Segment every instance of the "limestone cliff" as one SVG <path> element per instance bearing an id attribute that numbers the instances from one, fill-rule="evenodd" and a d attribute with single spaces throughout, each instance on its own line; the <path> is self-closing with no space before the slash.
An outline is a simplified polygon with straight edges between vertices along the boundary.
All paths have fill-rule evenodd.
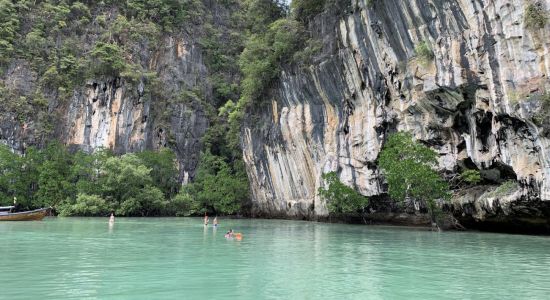
<path id="1" fill-rule="evenodd" d="M 69 103 L 61 130 L 63 141 L 69 145 L 76 145 L 90 151 L 101 147 L 112 150 L 116 153 L 123 153 L 168 147 L 174 148 L 179 158 L 183 176 L 186 181 L 190 173 L 196 169 L 201 148 L 200 141 L 208 126 L 208 121 L 203 108 L 198 101 L 189 101 L 181 103 L 171 103 L 167 106 L 160 106 L 154 97 L 145 93 L 144 83 L 130 84 L 119 78 L 113 78 L 106 81 L 90 81 L 82 89 L 75 91 Z M 163 82 L 163 86 L 176 95 L 178 91 L 196 88 L 203 89 L 207 94 L 210 87 L 202 82 L 207 76 L 207 70 L 202 60 L 201 52 L 189 37 L 181 36 L 165 37 L 158 53 L 152 53 L 148 63 L 150 68 L 155 71 Z M 157 110 L 156 115 L 152 110 Z"/>
<path id="2" fill-rule="evenodd" d="M 124 17 L 125 5 L 98 3 L 84 4 L 76 3 L 69 7 L 64 2 L 52 4 L 34 3 L 28 8 L 23 6 L 22 10 L 30 10 L 13 17 L 17 19 L 17 33 L 21 38 L 23 46 L 19 53 L 13 53 L 13 57 L 2 57 L 4 64 L 0 66 L 0 143 L 6 144 L 16 151 L 23 153 L 28 146 L 42 146 L 52 140 L 57 140 L 72 148 L 82 149 L 89 152 L 101 148 L 109 149 L 118 154 L 168 147 L 175 151 L 180 162 L 181 180 L 186 181 L 192 177 L 197 167 L 201 147 L 201 139 L 208 127 L 205 103 L 212 103 L 212 87 L 200 42 L 204 34 L 203 26 L 206 22 L 190 22 L 174 24 L 172 30 L 163 30 L 161 26 L 148 21 L 134 22 L 131 15 Z M 91 70 L 97 66 L 97 61 L 89 58 L 96 44 L 107 41 L 125 50 L 121 55 L 125 62 L 134 69 L 127 68 L 126 74 L 116 74 L 112 72 L 95 73 Z M 216 13 L 216 19 L 208 19 L 222 29 L 228 18 L 227 7 L 215 3 L 208 3 L 207 10 Z M 43 23 L 52 16 L 41 16 L 41 5 L 56 12 L 66 11 L 54 25 L 60 27 L 50 32 Z M 36 31 L 45 45 L 37 47 L 39 53 L 23 52 L 32 50 L 33 42 L 27 42 Z M 84 73 L 75 85 L 66 73 L 80 67 Z M 70 62 L 65 67 L 55 59 L 65 59 Z M 194 9 L 205 9 L 199 0 Z M 135 26 L 150 26 L 146 28 L 135 28 Z M 118 53 L 108 53 L 112 56 Z"/>
<path id="3" fill-rule="evenodd" d="M 440 152 L 439 168 L 449 179 L 466 167 L 479 169 L 487 184 L 455 195 L 451 204 L 445 207 L 464 223 L 490 224 L 505 221 L 510 224 L 527 220 L 550 228 L 550 131 L 542 97 L 549 87 L 550 55 L 550 26 L 540 29 L 526 29 L 525 8 L 534 1 L 546 12 L 550 9 L 550 1 L 498 0 L 395 0 L 373 1 L 349 1 L 341 7 L 319 15 L 308 25 L 314 36 L 324 41 L 323 53 L 316 57 L 312 67 L 287 67 L 260 109 L 253 109 L 243 131 L 242 141 L 253 197 L 253 212 L 258 215 L 321 219 L 328 214 L 325 203 L 317 196 L 317 189 L 322 185 L 321 174 L 336 170 L 343 182 L 354 187 L 363 195 L 371 196 L 370 215 L 373 219 L 414 222 L 418 216 L 417 209 L 403 209 L 388 201 L 384 195 L 387 188 L 376 164 L 377 157 L 389 133 L 396 131 L 411 131 L 416 138 Z M 435 59 L 426 61 L 415 55 L 415 47 L 423 43 L 431 45 Z M 510 179 L 518 182 L 505 188 L 498 185 Z"/>

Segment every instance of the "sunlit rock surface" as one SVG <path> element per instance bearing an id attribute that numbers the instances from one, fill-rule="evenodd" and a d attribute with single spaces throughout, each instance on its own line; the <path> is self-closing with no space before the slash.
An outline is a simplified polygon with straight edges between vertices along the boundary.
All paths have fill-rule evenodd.
<path id="1" fill-rule="evenodd" d="M 326 204 L 317 196 L 317 189 L 322 185 L 321 174 L 337 170 L 342 181 L 367 196 L 372 196 L 371 216 L 398 212 L 402 209 L 393 205 L 382 205 L 386 188 L 375 162 L 388 134 L 395 131 L 411 131 L 414 137 L 430 146 L 440 154 L 439 167 L 450 178 L 464 167 L 478 168 L 489 185 L 478 188 L 476 192 L 455 195 L 451 208 L 459 219 L 469 222 L 499 220 L 512 221 L 532 217 L 549 219 L 550 187 L 549 128 L 532 121 L 542 108 L 539 95 L 548 90 L 550 27 L 538 30 L 525 29 L 524 10 L 529 1 L 490 1 L 486 0 L 414 1 L 387 0 L 374 2 L 371 8 L 366 1 L 351 1 L 337 12 L 331 11 L 317 17 L 310 28 L 318 38 L 324 41 L 323 54 L 316 57 L 314 66 L 286 68 L 272 92 L 248 119 L 243 132 L 244 155 L 251 181 L 254 213 L 258 215 L 303 218 L 322 218 L 327 216 Z M 433 47 L 434 61 L 425 61 L 415 55 L 415 46 L 424 41 Z M 505 180 L 518 180 L 517 188 L 512 191 L 487 195 Z M 550 1 L 540 1 L 546 10 L 550 9 Z"/>

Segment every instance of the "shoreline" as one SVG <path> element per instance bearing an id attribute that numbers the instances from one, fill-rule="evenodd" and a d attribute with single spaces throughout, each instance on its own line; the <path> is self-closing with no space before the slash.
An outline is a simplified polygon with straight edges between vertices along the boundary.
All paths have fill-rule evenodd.
<path id="1" fill-rule="evenodd" d="M 380 227 L 397 228 L 424 231 L 433 231 L 432 227 L 427 224 L 408 224 L 401 222 L 391 222 L 375 221 L 369 218 L 368 223 L 361 222 L 361 217 L 346 216 L 339 218 L 334 217 L 330 218 L 319 218 L 315 219 L 269 216 L 271 217 L 261 216 L 246 216 L 230 215 L 228 216 L 217 216 L 222 219 L 239 220 L 269 220 L 292 221 L 298 221 L 314 223 L 337 224 L 345 225 L 370 226 Z M 441 232 L 469 232 L 492 233 L 497 233 L 515 235 L 546 236 L 550 236 L 550 232 L 545 230 L 534 230 L 530 231 L 523 228 L 518 228 L 510 230 L 510 226 L 504 226 L 500 223 L 497 231 L 495 225 L 481 224 L 477 227 L 467 227 L 463 230 L 459 230 L 454 228 L 447 228 L 441 229 Z M 135 216 L 131 217 L 117 216 L 117 219 L 135 218 L 136 219 L 183 219 L 187 218 L 198 219 L 202 219 L 202 216 L 188 216 L 184 217 L 172 216 Z M 54 218 L 83 218 L 104 219 L 108 220 L 108 217 L 100 216 L 49 216 L 45 219 Z M 213 227 L 210 223 L 207 227 Z"/>

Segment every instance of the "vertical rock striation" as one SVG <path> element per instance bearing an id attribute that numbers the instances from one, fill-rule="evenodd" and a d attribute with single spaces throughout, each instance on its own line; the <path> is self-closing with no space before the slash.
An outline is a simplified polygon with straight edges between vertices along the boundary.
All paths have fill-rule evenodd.
<path id="1" fill-rule="evenodd" d="M 317 196 L 317 189 L 322 185 L 321 174 L 337 170 L 342 181 L 373 199 L 370 209 L 373 215 L 400 212 L 394 204 L 382 205 L 386 187 L 375 162 L 388 134 L 395 131 L 411 131 L 416 138 L 439 152 L 439 169 L 451 178 L 465 167 L 479 169 L 488 185 L 474 188 L 466 193 L 456 193 L 449 208 L 463 221 L 507 222 L 528 219 L 548 224 L 550 213 L 550 127 L 534 120 L 545 113 L 542 95 L 550 86 L 549 25 L 542 29 L 526 29 L 524 22 L 524 9 L 532 1 L 440 0 L 386 1 L 351 1 L 343 8 L 323 13 L 310 24 L 311 31 L 324 42 L 324 50 L 310 67 L 289 67 L 282 72 L 280 79 L 261 105 L 262 109 L 253 109 L 243 131 L 242 143 L 253 195 L 253 212 L 258 215 L 304 218 L 322 218 L 328 215 L 325 203 Z M 423 43 L 432 46 L 434 59 L 425 59 L 415 54 L 415 47 Z M 506 190 L 497 186 L 507 180 L 517 181 L 515 188 Z M 550 8 L 550 0 L 538 1 L 547 13 Z"/>
<path id="2" fill-rule="evenodd" d="M 197 99 L 183 102 L 171 103 L 161 102 L 145 90 L 144 78 L 137 83 L 128 82 L 120 78 L 109 78 L 107 79 L 88 82 L 84 88 L 75 91 L 66 111 L 65 121 L 62 125 L 61 138 L 67 145 L 74 145 L 89 151 L 100 148 L 110 149 L 117 153 L 135 152 L 169 146 L 174 149 L 179 159 L 183 177 L 186 181 L 196 168 L 201 148 L 200 140 L 209 125 L 203 108 Z M 164 88 L 169 89 L 168 94 L 177 94 L 181 91 L 199 89 L 208 96 L 210 88 L 205 80 L 208 74 L 199 50 L 188 36 L 165 37 L 159 51 L 151 53 L 147 63 L 151 71 L 156 73 Z"/>
<path id="3" fill-rule="evenodd" d="M 182 181 L 191 179 L 197 167 L 201 148 L 201 139 L 208 127 L 208 122 L 203 101 L 209 101 L 212 96 L 207 70 L 197 41 L 199 37 L 193 37 L 185 33 L 174 33 L 163 38 L 160 44 L 150 48 L 144 46 L 140 54 L 141 64 L 147 72 L 155 74 L 155 79 L 163 95 L 159 95 L 152 91 L 153 83 L 144 76 L 136 80 L 123 77 L 102 77 L 89 80 L 82 86 L 77 86 L 65 100 L 61 100 L 56 90 L 46 94 L 47 116 L 42 116 L 42 113 L 24 112 L 32 115 L 21 121 L 18 117 L 17 107 L 0 107 L 0 142 L 7 144 L 16 151 L 22 151 L 29 146 L 43 145 L 47 140 L 56 139 L 72 147 L 90 152 L 100 148 L 109 149 L 118 154 L 169 147 L 175 151 L 179 160 Z M 31 69 L 25 60 L 13 60 L 0 81 L 0 87 L 5 87 L 2 91 L 11 93 L 15 97 L 30 97 L 41 80 Z M 53 120 L 52 129 L 40 128 L 39 120 L 48 117 Z M 193 91 L 192 96 L 182 97 L 181 93 Z M 201 94 L 201 99 L 195 94 Z"/>

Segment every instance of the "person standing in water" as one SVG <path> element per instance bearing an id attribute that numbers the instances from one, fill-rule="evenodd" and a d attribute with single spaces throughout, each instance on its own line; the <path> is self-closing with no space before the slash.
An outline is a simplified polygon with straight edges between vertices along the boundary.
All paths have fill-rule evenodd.
<path id="1" fill-rule="evenodd" d="M 217 216 L 216 216 L 213 221 L 214 228 L 215 227 L 219 226 L 218 225 L 218 223 Z"/>
<path id="2" fill-rule="evenodd" d="M 111 212 L 110 218 L 109 219 L 109 223 L 110 225 L 114 224 L 115 221 L 114 212 Z"/>
<path id="3" fill-rule="evenodd" d="M 209 219 L 206 212 L 205 213 L 204 222 L 204 226 L 208 226 Z"/>

